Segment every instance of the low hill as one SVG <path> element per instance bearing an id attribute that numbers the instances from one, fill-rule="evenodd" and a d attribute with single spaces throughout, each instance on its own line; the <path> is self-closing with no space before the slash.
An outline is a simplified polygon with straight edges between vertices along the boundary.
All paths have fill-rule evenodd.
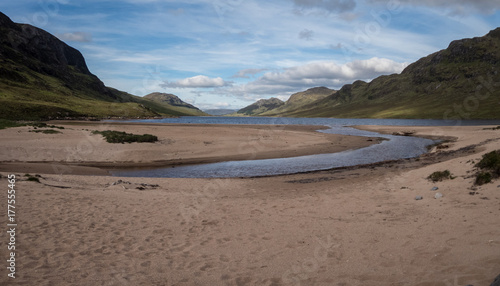
<path id="1" fill-rule="evenodd" d="M 273 114 L 279 116 L 314 117 L 372 118 L 429 118 L 450 120 L 473 119 L 496 119 L 500 118 L 500 51 L 500 27 L 481 37 L 453 41 L 448 48 L 437 52 L 425 57 L 410 65 L 400 74 L 381 76 L 369 82 L 359 81 L 344 86 L 337 92 L 325 98 L 301 107 L 300 110 L 289 111 Z"/>
<path id="2" fill-rule="evenodd" d="M 192 105 L 181 100 L 180 98 L 173 94 L 154 92 L 156 93 L 151 93 L 143 97 L 143 98 L 154 102 L 172 110 L 172 111 L 176 111 L 181 112 L 186 114 L 184 115 L 191 115 L 195 116 L 202 115 L 208 115 L 196 107 Z"/>
<path id="3" fill-rule="evenodd" d="M 262 99 L 248 106 L 237 111 L 235 115 L 253 116 L 257 116 L 262 114 L 266 112 L 267 111 L 272 110 L 284 105 L 285 103 L 281 100 L 277 98 L 271 98 L 269 99 Z"/>
<path id="4" fill-rule="evenodd" d="M 181 111 L 171 110 L 152 101 L 111 88 L 105 86 L 101 80 L 90 72 L 82 55 L 79 51 L 69 46 L 48 32 L 30 25 L 14 23 L 5 15 L 0 12 L 0 118 L 16 120 L 28 120 L 85 117 L 103 118 L 108 117 L 141 117 L 186 115 Z"/>
<path id="5" fill-rule="evenodd" d="M 335 93 L 335 90 L 324 87 L 315 87 L 305 91 L 296 93 L 291 95 L 289 99 L 285 103 L 285 104 L 274 109 L 265 112 L 260 114 L 262 116 L 273 116 L 283 114 L 285 113 L 291 115 L 295 112 L 300 112 L 302 108 L 307 105 L 315 102 Z"/>

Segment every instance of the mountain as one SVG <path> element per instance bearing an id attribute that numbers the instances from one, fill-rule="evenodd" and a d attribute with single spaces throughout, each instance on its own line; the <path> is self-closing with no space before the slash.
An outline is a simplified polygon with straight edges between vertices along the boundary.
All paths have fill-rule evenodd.
<path id="1" fill-rule="evenodd" d="M 202 111 L 210 115 L 219 116 L 226 115 L 230 114 L 235 113 L 239 110 L 236 109 L 207 109 Z"/>
<path id="2" fill-rule="evenodd" d="M 285 103 L 281 100 L 277 98 L 271 98 L 269 99 L 262 99 L 248 106 L 237 111 L 235 115 L 257 116 L 267 111 L 278 108 L 279 107 L 284 105 Z"/>
<path id="3" fill-rule="evenodd" d="M 381 76 L 369 82 L 359 81 L 344 86 L 337 92 L 325 98 L 306 105 L 297 110 L 281 112 L 273 115 L 280 116 L 312 117 L 375 118 L 429 118 L 451 120 L 457 122 L 462 119 L 500 119 L 500 72 L 500 28 L 490 31 L 486 36 L 454 41 L 445 49 L 425 57 L 410 65 L 399 74 Z"/>
<path id="4" fill-rule="evenodd" d="M 69 46 L 48 32 L 30 25 L 13 23 L 5 14 L 0 12 L 0 118 L 18 120 L 22 119 L 26 120 L 77 117 L 142 117 L 184 115 L 184 113 L 149 100 L 145 99 L 105 86 L 101 80 L 90 72 L 82 55 L 79 51 Z"/>
<path id="5" fill-rule="evenodd" d="M 198 115 L 208 115 L 196 107 L 183 101 L 177 96 L 172 94 L 155 92 L 156 93 L 151 93 L 143 97 L 143 98 L 157 103 L 166 107 L 172 107 L 180 112 L 184 112 L 184 113 L 195 116 Z"/>
<path id="6" fill-rule="evenodd" d="M 314 87 L 302 92 L 298 92 L 291 95 L 289 99 L 285 103 L 285 104 L 274 109 L 265 112 L 260 114 L 262 116 L 273 116 L 283 114 L 285 113 L 289 115 L 293 114 L 295 112 L 301 112 L 302 107 L 317 101 L 325 98 L 335 93 L 335 90 L 324 87 Z"/>

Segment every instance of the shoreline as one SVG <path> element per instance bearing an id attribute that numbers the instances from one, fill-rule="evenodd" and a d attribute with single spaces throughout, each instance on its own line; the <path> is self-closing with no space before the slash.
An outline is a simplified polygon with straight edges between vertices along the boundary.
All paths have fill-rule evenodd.
<path id="1" fill-rule="evenodd" d="M 250 155 L 246 154 L 217 156 L 200 158 L 185 158 L 166 160 L 159 160 L 148 162 L 132 162 L 128 161 L 118 162 L 95 161 L 77 162 L 40 161 L 20 162 L 16 161 L 10 162 L 2 161 L 0 167 L 0 172 L 5 172 L 9 170 L 27 173 L 64 174 L 91 176 L 101 176 L 120 177 L 110 174 L 111 170 L 143 170 L 191 165 L 207 164 L 231 161 L 268 159 L 275 159 L 318 154 L 316 149 L 290 154 L 279 154 L 275 152 L 261 153 Z M 205 128 L 210 127 L 247 128 L 274 133 L 282 131 L 293 131 L 316 132 L 330 128 L 326 126 L 304 125 L 276 125 L 278 126 L 243 124 L 196 124 L 158 123 L 117 122 L 106 123 L 105 126 L 143 126 L 155 127 L 159 126 L 168 127 L 196 127 Z M 287 174 L 244 177 L 233 177 L 236 178 L 261 178 L 290 175 L 311 174 L 322 172 L 368 168 L 404 162 L 411 162 L 422 157 L 432 155 L 436 147 L 444 143 L 456 142 L 458 137 L 439 134 L 419 134 L 413 130 L 411 136 L 442 141 L 429 146 L 429 152 L 416 157 L 394 160 L 386 160 L 372 163 L 349 166 L 337 167 L 329 169 L 309 171 L 291 173 Z M 423 129 L 436 128 L 436 127 L 359 125 L 350 127 L 368 131 L 372 131 L 390 135 L 413 127 Z M 373 144 L 378 144 L 387 139 L 378 137 L 362 137 L 345 135 L 329 134 L 328 135 L 352 138 L 365 138 L 367 142 L 374 142 L 353 148 L 335 149 L 333 153 L 367 147 Z M 50 123 L 74 126 L 96 126 L 103 125 L 101 122 L 73 121 L 50 121 Z"/>
<path id="2" fill-rule="evenodd" d="M 94 176 L 37 173 L 39 182 L 29 181 L 29 177 L 16 172 L 16 218 L 19 229 L 16 240 L 18 283 L 33 285 L 97 285 L 120 284 L 149 285 L 381 285 L 489 285 L 499 273 L 500 233 L 500 180 L 481 186 L 474 186 L 474 166 L 485 152 L 500 149 L 500 130 L 483 130 L 484 126 L 467 126 L 456 128 L 430 127 L 414 127 L 415 135 L 446 136 L 458 138 L 417 158 L 305 173 L 253 178 L 191 179 Z M 432 172 L 449 170 L 455 179 L 436 182 L 426 179 Z M 7 177 L 10 171 L 1 171 L 0 184 L 8 185 Z M 381 126 L 380 131 L 389 132 L 408 128 Z M 291 137 L 303 138 L 304 132 L 291 132 Z M 2 275 L 0 284 L 8 283 L 8 276 Z M 7 192 L 1 192 L 0 200 L 7 201 Z M 6 248 L 7 240 L 0 240 L 0 248 Z M 7 216 L 1 216 L 0 223 L 7 224 Z M 434 196 L 438 192 L 444 195 L 437 200 Z M 21 133 L 44 138 L 33 133 Z M 250 128 L 241 133 L 247 136 Z"/>
<path id="3" fill-rule="evenodd" d="M 76 122 L 53 121 L 49 124 L 61 125 L 66 128 L 61 130 L 62 134 L 47 135 L 30 133 L 31 127 L 19 127 L 15 130 L 3 131 L 5 156 L 0 156 L 0 171 L 19 170 L 26 172 L 41 172 L 56 173 L 61 169 L 72 170 L 71 174 L 93 175 L 103 175 L 112 169 L 142 169 L 214 163 L 232 161 L 284 158 L 333 153 L 362 148 L 382 142 L 383 138 L 373 137 L 351 136 L 323 133 L 316 131 L 329 129 L 325 126 L 295 125 L 246 125 L 186 124 L 127 123 Z M 108 129 L 118 130 L 136 134 L 148 133 L 158 135 L 160 142 L 154 143 L 112 144 L 105 142 L 100 136 L 90 134 L 91 129 L 103 130 Z M 25 136 L 34 137 L 37 146 L 25 140 Z"/>

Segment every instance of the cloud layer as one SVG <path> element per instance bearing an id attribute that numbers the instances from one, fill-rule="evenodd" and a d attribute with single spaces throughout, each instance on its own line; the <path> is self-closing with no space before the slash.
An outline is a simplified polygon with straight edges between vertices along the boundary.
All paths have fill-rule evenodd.
<path id="1" fill-rule="evenodd" d="M 352 0 L 293 0 L 294 4 L 298 7 L 302 9 L 323 9 L 329 12 L 342 12 L 340 13 L 351 11 L 356 7 L 356 1 Z"/>
<path id="2" fill-rule="evenodd" d="M 221 93 L 225 93 L 232 96 L 238 96 L 249 101 L 270 96 L 281 96 L 285 98 L 295 92 L 318 86 L 325 86 L 338 89 L 344 85 L 359 79 L 369 81 L 378 76 L 387 74 L 400 73 L 409 63 L 401 63 L 388 59 L 375 57 L 367 60 L 358 60 L 344 64 L 338 64 L 333 61 L 325 61 L 313 62 L 280 70 L 265 73 L 264 75 L 249 83 L 231 86 L 226 88 L 219 89 L 215 92 Z"/>
<path id="3" fill-rule="evenodd" d="M 500 9 L 500 0 L 456 0 L 452 1 L 446 0 L 398 0 L 398 2 L 404 5 L 419 6 L 434 8 L 439 8 L 444 9 L 450 11 L 454 15 L 466 15 L 475 12 L 479 12 L 485 14 L 492 14 L 496 11 Z M 387 0 L 371 0 L 368 2 L 375 3 L 387 3 Z"/>
<path id="4" fill-rule="evenodd" d="M 173 88 L 212 88 L 228 86 L 232 84 L 231 82 L 226 82 L 220 77 L 212 78 L 202 75 L 198 75 L 193 77 L 183 79 L 172 82 L 167 81 L 163 84 L 161 84 L 162 87 Z"/>

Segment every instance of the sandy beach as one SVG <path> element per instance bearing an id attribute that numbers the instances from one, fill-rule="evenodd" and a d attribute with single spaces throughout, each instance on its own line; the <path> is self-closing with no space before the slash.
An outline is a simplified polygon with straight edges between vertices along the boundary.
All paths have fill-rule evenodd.
<path id="1" fill-rule="evenodd" d="M 500 149 L 500 130 L 485 130 L 484 126 L 435 127 L 360 126 L 356 128 L 387 133 L 410 131 L 419 136 L 454 139 L 417 158 L 303 174 L 257 178 L 199 179 L 146 178 L 123 178 L 107 176 L 103 166 L 144 166 L 158 164 L 174 165 L 235 160 L 288 157 L 311 154 L 320 154 L 365 147 L 378 142 L 377 138 L 341 136 L 314 132 L 322 127 L 298 126 L 234 126 L 119 124 L 53 122 L 64 127 L 59 135 L 29 132 L 34 127 L 20 127 L 1 130 L 0 183 L 7 190 L 9 173 L 16 175 L 16 279 L 8 277 L 7 191 L 0 196 L 4 211 L 0 221 L 4 230 L 0 240 L 0 257 L 4 264 L 0 279 L 0 285 L 343 285 L 417 285 L 422 286 L 489 285 L 500 272 L 500 180 L 481 186 L 474 186 L 474 164 L 487 152 Z M 110 144 L 90 131 L 108 129 L 157 135 L 161 141 L 154 143 Z M 434 183 L 426 179 L 432 172 L 449 170 L 456 178 Z M 40 182 L 28 181 L 26 174 L 37 175 Z M 436 191 L 444 196 L 435 200 Z"/>

